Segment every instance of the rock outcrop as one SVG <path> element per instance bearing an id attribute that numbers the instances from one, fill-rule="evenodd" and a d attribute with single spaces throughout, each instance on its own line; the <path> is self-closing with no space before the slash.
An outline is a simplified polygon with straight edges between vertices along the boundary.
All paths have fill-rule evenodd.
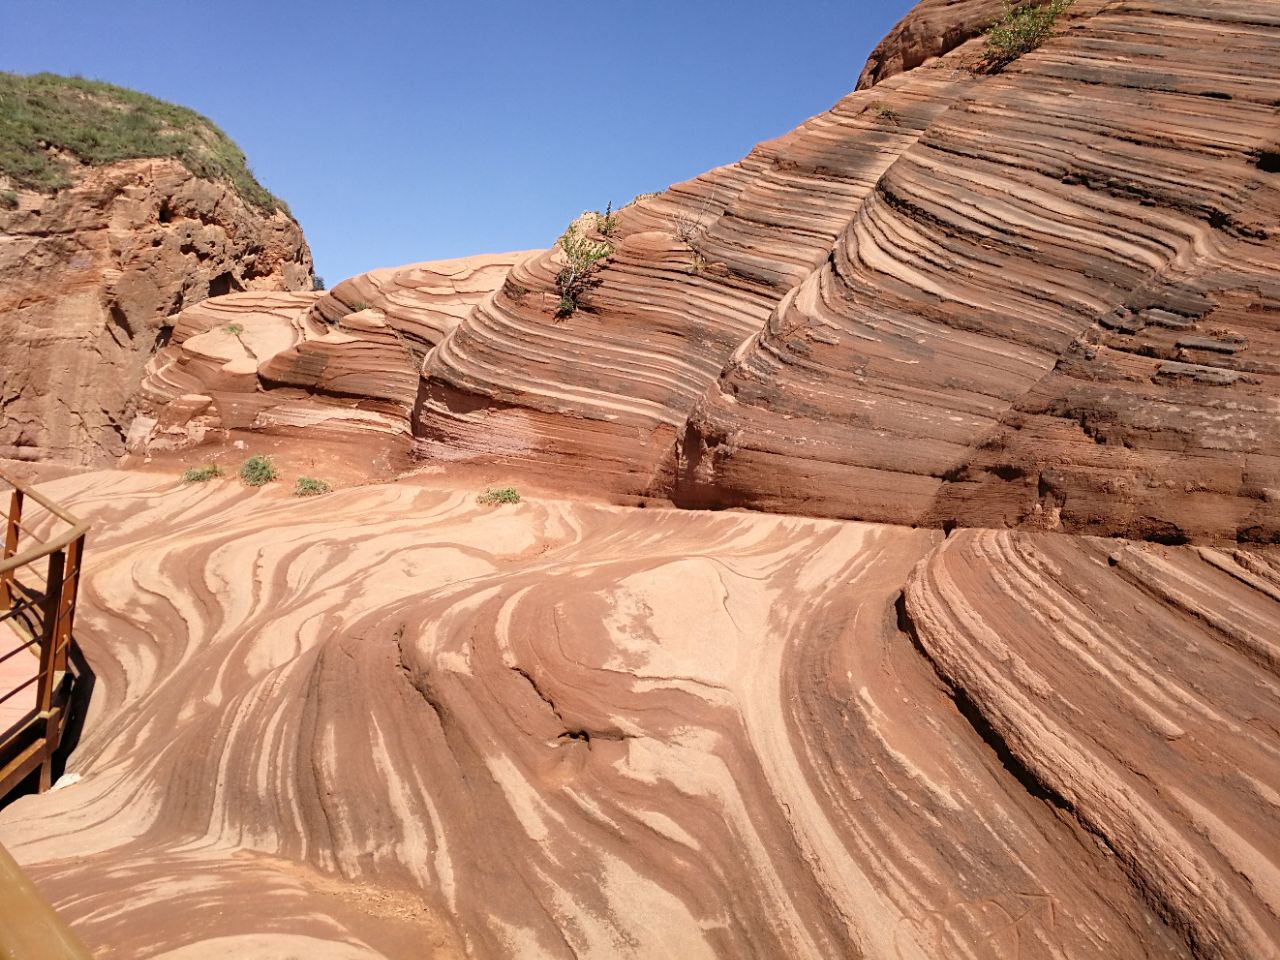
<path id="1" fill-rule="evenodd" d="M 993 525 L 1132 536 L 1167 541 L 1270 541 L 1280 537 L 1280 324 L 1276 247 L 1280 218 L 1275 110 L 1280 33 L 1269 3 L 1240 0 L 1190 10 L 1171 0 L 1077 1 L 1047 43 L 993 75 L 979 71 L 983 39 L 973 35 L 992 15 L 991 4 L 923 4 L 897 37 L 928 28 L 955 6 L 955 39 L 898 60 L 934 59 L 907 71 L 876 70 L 876 83 L 740 162 L 623 209 L 587 308 L 557 322 L 552 313 L 559 255 L 552 251 L 513 270 L 513 285 L 479 308 L 428 358 L 416 419 L 421 451 L 503 458 L 528 470 L 551 470 L 618 493 L 669 496 L 682 505 L 730 506 L 925 525 Z"/>
<path id="2" fill-rule="evenodd" d="M 179 448 L 226 437 L 235 430 L 385 442 L 407 455 L 411 444 L 411 422 L 423 360 L 475 305 L 501 285 L 512 266 L 529 254 L 511 253 L 414 264 L 377 270 L 345 281 L 327 293 L 244 293 L 225 296 L 190 307 L 175 318 L 171 341 L 149 361 L 136 404 L 139 415 L 130 428 L 129 447 L 138 452 Z"/>
<path id="3" fill-rule="evenodd" d="M 312 259 L 298 224 L 281 209 L 270 214 L 245 201 L 230 184 L 196 177 L 181 163 L 171 159 L 134 159 L 103 166 L 75 166 L 71 185 L 51 194 L 15 189 L 15 208 L 0 205 L 0 411 L 0 457 L 98 465 L 122 454 L 132 414 L 132 401 L 148 357 L 169 338 L 173 314 L 199 300 L 236 291 L 311 290 Z"/>

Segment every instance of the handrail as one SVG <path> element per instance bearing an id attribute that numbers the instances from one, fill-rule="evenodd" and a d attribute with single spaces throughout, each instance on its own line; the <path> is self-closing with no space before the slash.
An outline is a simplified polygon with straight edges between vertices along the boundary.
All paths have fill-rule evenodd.
<path id="1" fill-rule="evenodd" d="M 63 521 L 68 525 L 67 529 L 50 540 L 9 557 L 0 559 L 0 574 L 7 573 L 68 546 L 88 531 L 90 524 L 80 520 L 53 501 L 45 497 L 33 488 L 16 480 L 0 469 L 0 478 L 23 496 L 28 497 L 55 517 Z"/>
<path id="2" fill-rule="evenodd" d="M 42 792 L 51 786 L 55 761 L 84 671 L 74 648 L 73 627 L 84 543 L 89 526 L 43 494 L 0 470 L 0 480 L 12 486 L 0 560 L 0 628 L 20 642 L 11 655 L 6 654 L 0 661 L 6 671 L 0 702 L 12 701 L 5 723 L 0 724 L 0 800 L 38 770 L 36 789 Z M 40 541 L 23 522 L 23 506 L 28 499 L 46 510 L 64 528 Z M 14 571 L 47 559 L 47 570 L 19 579 Z M 15 657 L 25 647 L 34 655 L 27 662 L 29 673 Z M 22 550 L 23 534 L 38 543 Z M 18 694 L 34 685 L 34 692 L 17 700 Z"/>

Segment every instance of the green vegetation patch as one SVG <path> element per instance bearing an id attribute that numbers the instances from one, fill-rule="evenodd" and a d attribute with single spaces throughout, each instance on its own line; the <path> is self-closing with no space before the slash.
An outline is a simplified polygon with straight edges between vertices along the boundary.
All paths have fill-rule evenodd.
<path id="1" fill-rule="evenodd" d="M 195 176 L 229 183 L 246 202 L 267 212 L 287 208 L 256 181 L 237 145 L 211 121 L 191 110 L 128 89 L 101 82 L 42 73 L 28 76 L 0 72 L 0 171 L 21 186 L 50 193 L 70 185 L 70 163 L 58 156 L 59 151 L 96 166 L 134 158 L 173 158 L 182 162 Z"/>
<path id="2" fill-rule="evenodd" d="M 983 62 L 988 70 L 997 71 L 1027 53 L 1039 47 L 1050 37 L 1056 21 L 1075 0 L 1053 0 L 1038 6 L 1016 3 L 1012 0 L 1005 0 L 1005 14 L 987 31 Z"/>
<path id="3" fill-rule="evenodd" d="M 261 455 L 255 455 L 246 459 L 239 472 L 240 479 L 247 485 L 254 487 L 262 486 L 278 478 L 278 473 L 272 460 L 269 456 Z"/>
<path id="4" fill-rule="evenodd" d="M 331 492 L 331 486 L 325 481 L 316 478 L 301 476 L 296 479 L 294 496 L 305 497 L 322 495 Z"/>
<path id="5" fill-rule="evenodd" d="M 560 298 L 555 314 L 558 319 L 567 318 L 581 308 L 583 296 L 599 283 L 595 275 L 602 260 L 613 251 L 609 244 L 594 241 L 580 234 L 576 225 L 571 224 L 557 242 L 566 263 L 556 276 L 556 288 Z"/>
<path id="6" fill-rule="evenodd" d="M 218 465 L 211 464 L 206 466 L 189 468 L 183 474 L 181 480 L 182 484 L 197 483 L 204 483 L 224 475 L 223 470 Z"/>
<path id="7" fill-rule="evenodd" d="M 489 488 L 477 496 L 477 502 L 483 505 L 512 504 L 517 504 L 521 502 L 521 497 L 515 488 L 511 487 Z"/>

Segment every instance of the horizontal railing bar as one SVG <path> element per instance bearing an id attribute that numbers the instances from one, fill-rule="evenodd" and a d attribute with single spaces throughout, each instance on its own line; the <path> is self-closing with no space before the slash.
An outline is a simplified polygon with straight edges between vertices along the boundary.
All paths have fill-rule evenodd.
<path id="1" fill-rule="evenodd" d="M 4 471 L 0 469 L 0 478 L 9 483 L 13 488 L 18 490 L 57 517 L 72 525 L 77 525 L 81 522 L 75 517 L 55 502 L 44 496 L 35 489 L 24 483 L 15 480 Z"/>
<path id="2" fill-rule="evenodd" d="M 0 697 L 0 704 L 2 704 L 30 685 L 36 682 L 39 678 L 38 672 L 30 678 L 19 685 L 11 689 Z"/>
<path id="3" fill-rule="evenodd" d="M 13 603 L 9 610 L 0 614 L 0 622 L 6 620 L 27 608 L 36 607 L 44 603 L 45 597 L 41 595 Z"/>
<path id="4" fill-rule="evenodd" d="M 89 527 L 88 523 L 80 520 L 32 488 L 15 480 L 0 469 L 0 480 L 6 481 L 14 488 L 69 526 L 50 540 L 42 541 L 39 546 L 22 551 L 7 559 L 0 560 L 0 574 L 6 573 L 63 549 L 86 533 Z"/>
<path id="5" fill-rule="evenodd" d="M 39 643 L 38 639 L 34 638 L 24 643 L 23 643 L 0 656 L 0 663 L 2 663 L 35 645 Z"/>

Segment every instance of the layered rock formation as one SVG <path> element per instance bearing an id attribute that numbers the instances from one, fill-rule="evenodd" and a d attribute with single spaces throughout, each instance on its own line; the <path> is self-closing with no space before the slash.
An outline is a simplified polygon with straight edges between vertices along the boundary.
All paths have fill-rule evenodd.
<path id="1" fill-rule="evenodd" d="M 558 323 L 552 316 L 559 255 L 553 251 L 514 270 L 512 286 L 475 311 L 427 360 L 417 416 L 422 451 L 504 458 L 527 469 L 569 472 L 615 492 L 666 495 L 686 505 L 733 506 L 917 524 L 1007 525 L 1186 541 L 1269 541 L 1280 536 L 1279 328 L 1275 238 L 1280 218 L 1275 110 L 1280 34 L 1269 4 L 1244 0 L 1189 10 L 1169 0 L 1107 4 L 1079 0 L 1047 43 L 993 76 L 977 70 L 990 3 L 958 4 L 951 37 L 923 46 L 903 38 L 928 29 L 954 5 L 926 4 L 891 38 L 882 62 L 934 59 L 906 73 L 875 66 L 859 93 L 741 162 L 624 209 L 587 308 Z"/>
<path id="2" fill-rule="evenodd" d="M 312 285 L 312 259 L 299 227 L 282 209 L 269 214 L 243 200 L 231 184 L 195 177 L 182 163 L 171 159 L 137 159 L 107 165 L 74 167 L 73 184 L 51 195 L 19 188 L 14 209 L 0 204 L 0 385 L 0 457 L 100 465 L 124 452 L 134 396 L 148 356 L 169 337 L 173 314 L 194 302 L 235 291 L 309 290 Z"/>
<path id="3" fill-rule="evenodd" d="M 528 254 L 512 253 L 415 264 L 378 270 L 343 282 L 328 293 L 235 294 L 199 304 L 175 317 L 171 341 L 150 360 L 138 396 L 138 417 L 131 426 L 130 445 L 134 450 L 152 452 L 223 438 L 232 430 L 387 441 L 407 453 L 411 437 L 411 418 L 423 360 L 469 311 L 503 282 L 511 266 Z"/>
<path id="4" fill-rule="evenodd" d="M 1278 957 L 1280 654 L 1280 554 L 977 531 L 955 533 L 783 517 L 624 509 L 545 500 L 498 510 L 476 506 L 473 492 L 390 483 L 334 493 L 317 505 L 226 481 L 180 488 L 171 476 L 114 472 L 63 479 L 45 489 L 99 522 L 77 627 L 97 683 L 87 729 L 58 789 L 0 813 L 0 837 L 98 956 L 389 957 L 1237 957 Z"/>

